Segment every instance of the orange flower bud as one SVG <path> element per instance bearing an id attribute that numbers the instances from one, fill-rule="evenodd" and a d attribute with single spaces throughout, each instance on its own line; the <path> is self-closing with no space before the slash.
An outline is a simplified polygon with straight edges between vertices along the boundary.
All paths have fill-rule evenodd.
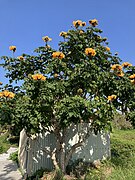
<path id="1" fill-rule="evenodd" d="M 22 56 L 16 57 L 20 60 L 24 60 L 24 57 Z"/>
<path id="2" fill-rule="evenodd" d="M 121 71 L 117 73 L 117 76 L 122 77 L 124 76 L 124 73 Z"/>
<path id="3" fill-rule="evenodd" d="M 108 47 L 105 48 L 107 49 L 105 50 L 110 51 L 110 48 Z"/>
<path id="4" fill-rule="evenodd" d="M 55 72 L 54 77 L 57 78 L 58 76 L 57 72 L 56 74 Z"/>
<path id="5" fill-rule="evenodd" d="M 130 80 L 132 84 L 135 84 L 135 79 L 131 80 Z"/>
<path id="6" fill-rule="evenodd" d="M 131 79 L 135 79 L 135 74 L 131 75 L 128 77 Z"/>

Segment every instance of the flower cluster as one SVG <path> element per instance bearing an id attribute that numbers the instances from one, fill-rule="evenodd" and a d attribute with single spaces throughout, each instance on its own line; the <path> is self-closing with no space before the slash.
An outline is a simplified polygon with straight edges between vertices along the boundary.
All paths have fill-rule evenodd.
<path id="1" fill-rule="evenodd" d="M 122 71 L 122 66 L 119 64 L 115 64 L 111 66 L 111 70 L 115 70 Z"/>
<path id="2" fill-rule="evenodd" d="M 89 23 L 94 27 L 98 25 L 98 23 L 97 19 L 92 19 L 94 20 L 90 20 Z"/>
<path id="3" fill-rule="evenodd" d="M 128 62 L 124 62 L 122 65 L 124 68 L 132 66 L 132 64 Z"/>
<path id="4" fill-rule="evenodd" d="M 14 98 L 15 94 L 6 90 L 2 92 L 0 92 L 0 97 L 13 98 Z"/>
<path id="5" fill-rule="evenodd" d="M 110 97 L 109 95 L 107 99 L 110 101 L 112 101 L 116 99 L 118 97 L 115 95 L 111 95 Z"/>
<path id="6" fill-rule="evenodd" d="M 73 21 L 73 23 L 74 27 L 78 28 L 80 26 L 86 26 L 86 22 L 82 22 L 81 20 L 76 20 L 78 21 Z"/>
<path id="7" fill-rule="evenodd" d="M 32 75 L 33 80 L 41 80 L 45 81 L 46 79 L 46 77 L 41 74 L 34 74 L 36 75 Z"/>
<path id="8" fill-rule="evenodd" d="M 61 31 L 63 32 L 60 32 L 59 36 L 61 36 L 65 38 L 67 37 L 67 32 Z"/>
<path id="9" fill-rule="evenodd" d="M 53 52 L 52 57 L 55 58 L 61 59 L 65 58 L 65 55 L 61 52 L 56 51 L 58 52 Z"/>
<path id="10" fill-rule="evenodd" d="M 16 46 L 9 46 L 9 50 L 15 52 L 16 50 Z"/>
<path id="11" fill-rule="evenodd" d="M 123 71 L 122 70 L 122 66 L 119 64 L 115 64 L 111 66 L 111 70 L 115 71 L 116 75 L 120 77 L 123 77 L 124 75 Z"/>
<path id="12" fill-rule="evenodd" d="M 90 48 L 86 48 L 85 50 L 85 54 L 88 55 L 93 56 L 93 58 L 96 54 L 96 51 L 94 49 Z"/>
<path id="13" fill-rule="evenodd" d="M 49 36 L 45 36 L 41 38 L 43 39 L 42 40 L 45 42 L 51 41 L 53 39 L 48 37 Z"/>

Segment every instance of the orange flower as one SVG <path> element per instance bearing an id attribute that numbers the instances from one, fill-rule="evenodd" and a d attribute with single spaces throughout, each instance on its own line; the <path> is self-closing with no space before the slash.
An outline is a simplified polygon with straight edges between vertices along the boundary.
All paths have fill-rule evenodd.
<path id="1" fill-rule="evenodd" d="M 73 21 L 74 28 L 75 26 L 76 28 L 80 26 L 82 26 L 82 21 L 80 20 L 76 20 L 78 21 Z"/>
<path id="2" fill-rule="evenodd" d="M 73 23 L 74 27 L 78 28 L 80 26 L 86 26 L 86 22 L 82 22 L 81 20 L 76 20 L 78 21 L 73 21 Z"/>
<path id="3" fill-rule="evenodd" d="M 132 64 L 128 62 L 125 62 L 121 65 L 126 68 L 127 67 L 133 66 L 132 65 Z"/>
<path id="4" fill-rule="evenodd" d="M 52 57 L 55 58 L 61 59 L 65 58 L 65 55 L 61 52 L 53 52 Z"/>
<path id="5" fill-rule="evenodd" d="M 41 74 L 34 74 L 36 75 L 32 75 L 33 80 L 44 80 L 45 82 L 46 78 L 46 77 Z"/>
<path id="6" fill-rule="evenodd" d="M 1 85 L 4 83 L 0 82 L 0 86 Z"/>
<path id="7" fill-rule="evenodd" d="M 115 95 L 111 95 L 110 97 L 109 95 L 107 99 L 110 101 L 112 101 L 116 99 L 118 97 Z"/>
<path id="8" fill-rule="evenodd" d="M 45 36 L 41 38 L 43 39 L 42 40 L 45 42 L 51 41 L 53 39 L 48 37 L 49 36 Z"/>
<path id="9" fill-rule="evenodd" d="M 96 55 L 96 51 L 94 49 L 90 48 L 86 48 L 85 51 L 86 56 L 87 55 L 94 56 Z"/>
<path id="10" fill-rule="evenodd" d="M 135 79 L 135 74 L 131 75 L 128 77 L 131 79 Z"/>
<path id="11" fill-rule="evenodd" d="M 24 60 L 24 58 L 25 57 L 21 56 L 16 57 L 20 60 Z"/>
<path id="12" fill-rule="evenodd" d="M 94 20 L 90 20 L 89 23 L 94 27 L 98 25 L 98 20 L 96 19 L 92 19 Z"/>
<path id="13" fill-rule="evenodd" d="M 13 51 L 14 53 L 16 50 L 16 46 L 9 46 L 9 50 Z"/>
<path id="14" fill-rule="evenodd" d="M 2 92 L 1 93 L 1 97 L 14 98 L 15 94 L 6 90 Z"/>
<path id="15" fill-rule="evenodd" d="M 111 70 L 115 70 L 122 71 L 122 66 L 118 64 L 115 64 L 111 66 Z"/>
<path id="16" fill-rule="evenodd" d="M 67 38 L 67 32 L 61 31 L 63 32 L 60 32 L 59 36 L 61 36 L 65 38 L 66 36 Z"/>
<path id="17" fill-rule="evenodd" d="M 107 49 L 105 50 L 110 51 L 110 48 L 108 47 L 105 48 Z"/>

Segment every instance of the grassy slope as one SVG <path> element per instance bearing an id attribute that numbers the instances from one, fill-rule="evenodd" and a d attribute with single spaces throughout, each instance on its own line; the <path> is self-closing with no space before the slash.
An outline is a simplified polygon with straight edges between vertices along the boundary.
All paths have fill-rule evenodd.
<path id="1" fill-rule="evenodd" d="M 111 163 L 113 167 L 114 167 L 111 176 L 107 179 L 116 180 L 134 180 L 135 178 L 135 130 L 116 130 L 112 135 L 111 140 L 112 156 Z"/>
<path id="2" fill-rule="evenodd" d="M 112 156 L 110 160 L 103 161 L 100 169 L 91 169 L 86 177 L 86 180 L 135 180 L 135 130 L 115 130 L 111 135 L 111 148 Z"/>

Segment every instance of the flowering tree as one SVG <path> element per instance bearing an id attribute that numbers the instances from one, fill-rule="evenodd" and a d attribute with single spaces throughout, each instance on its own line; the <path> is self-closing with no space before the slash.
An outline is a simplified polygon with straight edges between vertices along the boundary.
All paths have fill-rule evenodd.
<path id="1" fill-rule="evenodd" d="M 89 26 L 86 28 L 86 23 L 81 21 L 82 20 L 73 21 L 73 28 L 67 32 L 61 32 L 60 35 L 63 39 L 59 44 L 59 50 L 57 51 L 51 48 L 48 44 L 52 39 L 47 36 L 42 38 L 45 43 L 45 46 L 37 48 L 33 56 L 25 54 L 15 58 L 5 56 L 1 57 L 4 61 L 3 66 L 7 71 L 6 77 L 8 77 L 10 84 L 2 90 L 0 94 L 1 102 L 1 123 L 6 123 L 12 126 L 16 126 L 20 129 L 24 128 L 29 136 L 43 131 L 48 131 L 54 134 L 57 140 L 55 149 L 43 149 L 46 153 L 50 154 L 56 169 L 61 169 L 65 174 L 66 167 L 73 153 L 75 152 L 76 148 L 82 146 L 84 141 L 89 137 L 90 130 L 96 133 L 102 130 L 111 130 L 111 122 L 116 109 L 121 111 L 124 113 L 128 112 L 129 113 L 128 117 L 133 117 L 134 103 L 133 104 L 135 85 L 135 69 L 130 63 L 126 62 L 121 65 L 121 61 L 117 54 L 112 55 L 108 46 L 107 38 L 101 37 L 102 30 L 97 29 L 98 21 L 95 19 L 89 21 Z M 68 150 L 65 144 L 67 133 L 67 129 L 73 125 L 81 124 L 88 124 L 86 133 L 80 131 L 78 141 Z M 13 87 L 11 83 L 23 80 L 23 85 L 19 87 Z M 11 45 L 9 49 L 15 53 L 16 47 Z"/>

